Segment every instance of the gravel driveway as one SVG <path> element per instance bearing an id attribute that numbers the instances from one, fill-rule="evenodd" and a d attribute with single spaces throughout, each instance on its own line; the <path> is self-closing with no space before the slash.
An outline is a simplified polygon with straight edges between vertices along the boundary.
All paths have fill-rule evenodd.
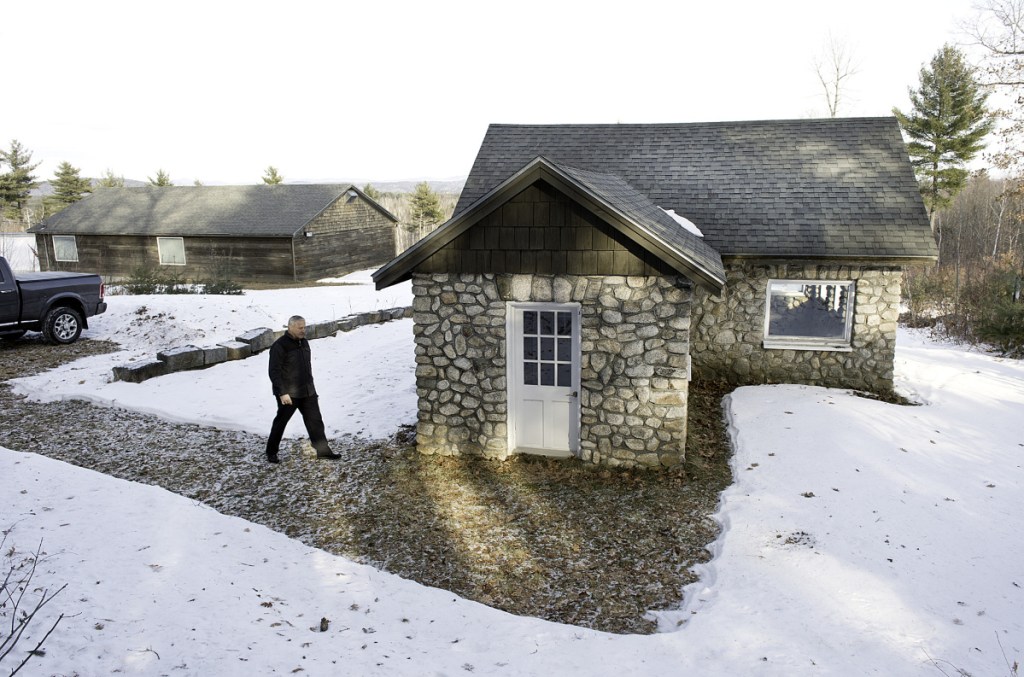
<path id="1" fill-rule="evenodd" d="M 279 467 L 263 462 L 264 437 L 253 434 L 172 423 L 152 416 L 73 401 L 39 404 L 14 395 L 6 380 L 44 370 L 83 356 L 116 350 L 113 344 L 87 340 L 68 346 L 50 346 L 31 335 L 16 342 L 0 341 L 0 446 L 44 455 L 124 479 L 156 485 L 207 504 L 221 512 L 264 525 L 311 545 L 509 612 L 618 633 L 651 633 L 656 625 L 644 617 L 645 610 L 678 606 L 683 586 L 696 580 L 689 568 L 709 558 L 706 548 L 720 532 L 713 518 L 720 493 L 731 480 L 728 444 L 720 404 L 727 387 L 695 382 L 691 385 L 689 459 L 684 473 L 614 470 L 577 463 L 516 457 L 506 462 L 428 457 L 415 452 L 411 430 L 401 430 L 389 440 L 332 440 L 332 447 L 343 456 L 337 463 L 314 460 L 307 443 L 284 444 Z"/>

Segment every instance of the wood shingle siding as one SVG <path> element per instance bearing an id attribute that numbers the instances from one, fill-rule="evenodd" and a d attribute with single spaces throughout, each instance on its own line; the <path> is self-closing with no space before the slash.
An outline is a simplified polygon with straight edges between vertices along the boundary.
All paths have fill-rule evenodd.
<path id="1" fill-rule="evenodd" d="M 537 183 L 527 188 L 434 254 L 415 269 L 422 273 L 462 272 L 469 273 L 510 273 L 556 275 L 651 275 L 674 274 L 669 266 L 625 237 L 594 214 L 544 183 Z"/>

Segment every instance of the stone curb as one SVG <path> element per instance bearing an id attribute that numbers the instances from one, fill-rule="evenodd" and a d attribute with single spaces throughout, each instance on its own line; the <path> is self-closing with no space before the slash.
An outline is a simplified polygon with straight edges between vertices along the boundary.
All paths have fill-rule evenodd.
<path id="1" fill-rule="evenodd" d="M 230 341 L 204 346 L 187 345 L 158 352 L 156 359 L 113 367 L 113 380 L 136 383 L 174 372 L 206 368 L 222 362 L 247 358 L 269 348 L 285 332 L 263 327 L 247 331 Z M 333 336 L 340 332 L 347 332 L 366 325 L 384 323 L 393 320 L 412 317 L 412 306 L 394 308 L 350 315 L 341 319 L 307 324 L 307 338 L 311 340 Z"/>

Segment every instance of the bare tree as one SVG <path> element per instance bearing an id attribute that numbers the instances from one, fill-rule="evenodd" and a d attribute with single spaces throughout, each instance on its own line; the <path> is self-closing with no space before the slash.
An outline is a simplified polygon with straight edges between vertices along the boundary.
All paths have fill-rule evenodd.
<path id="1" fill-rule="evenodd" d="M 1004 105 L 994 112 L 1004 121 L 999 133 L 1002 139 L 1002 149 L 992 157 L 997 167 L 1004 169 L 1014 168 L 1024 161 L 1024 0 L 981 0 L 975 7 L 977 11 L 973 17 L 959 26 L 972 44 L 981 48 L 983 55 L 978 75 L 981 83 L 1004 95 Z"/>
<path id="2" fill-rule="evenodd" d="M 838 116 L 840 106 L 846 99 L 848 79 L 857 74 L 857 65 L 853 58 L 852 51 L 844 41 L 837 40 L 830 33 L 821 53 L 814 59 L 814 68 L 819 81 L 823 89 L 830 117 L 834 118 Z"/>
<path id="3" fill-rule="evenodd" d="M 13 546 L 4 557 L 10 561 L 4 576 L 0 582 L 0 663 L 10 656 L 15 662 L 19 656 L 11 656 L 28 627 L 51 600 L 66 588 L 67 584 L 52 592 L 47 588 L 41 588 L 32 582 L 42 554 L 42 541 L 34 552 L 19 562 L 14 562 L 15 551 Z M 18 673 L 32 657 L 45 655 L 43 645 L 63 618 L 65 614 L 60 614 L 50 628 L 17 665 L 11 670 L 10 675 Z M 5 530 L 0 545 L 0 549 L 4 548 L 9 530 Z"/>

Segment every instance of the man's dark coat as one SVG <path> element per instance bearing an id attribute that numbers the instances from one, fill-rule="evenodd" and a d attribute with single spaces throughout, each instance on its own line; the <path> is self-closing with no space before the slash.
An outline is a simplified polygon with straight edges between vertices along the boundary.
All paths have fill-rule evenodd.
<path id="1" fill-rule="evenodd" d="M 270 349 L 269 368 L 269 375 L 272 385 L 274 396 L 278 398 L 286 393 L 293 398 L 303 398 L 317 395 L 314 384 L 311 365 L 311 353 L 308 339 L 296 339 L 287 333 L 274 343 Z"/>

